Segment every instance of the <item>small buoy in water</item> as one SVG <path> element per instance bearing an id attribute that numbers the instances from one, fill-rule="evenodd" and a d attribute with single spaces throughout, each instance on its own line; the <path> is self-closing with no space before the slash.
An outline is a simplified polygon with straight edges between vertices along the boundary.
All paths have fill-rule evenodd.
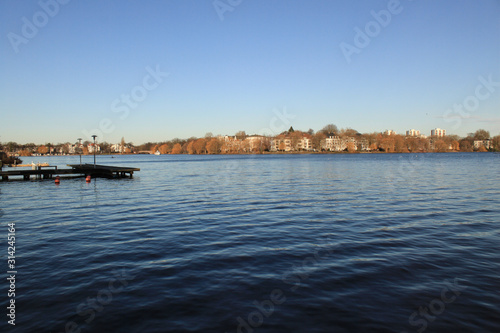
<path id="1" fill-rule="evenodd" d="M 56 176 L 55 180 L 55 184 L 58 184 L 56 185 L 60 184 L 60 176 Z"/>
<path id="2" fill-rule="evenodd" d="M 88 175 L 86 177 L 86 182 L 89 183 L 91 182 L 91 177 L 92 176 Z"/>

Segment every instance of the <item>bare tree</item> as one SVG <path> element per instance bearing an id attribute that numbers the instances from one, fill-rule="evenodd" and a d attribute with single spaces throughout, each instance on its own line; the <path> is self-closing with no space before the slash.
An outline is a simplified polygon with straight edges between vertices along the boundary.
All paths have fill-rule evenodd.
<path id="1" fill-rule="evenodd" d="M 326 135 L 333 135 L 338 133 L 339 131 L 336 125 L 332 124 L 329 124 L 322 128 L 320 132 L 322 132 Z"/>
<path id="2" fill-rule="evenodd" d="M 238 140 L 242 140 L 246 138 L 247 136 L 245 131 L 238 131 L 235 135 Z"/>
<path id="3" fill-rule="evenodd" d="M 474 140 L 486 140 L 490 139 L 490 133 L 487 131 L 483 129 L 480 129 L 476 131 L 473 136 Z"/>

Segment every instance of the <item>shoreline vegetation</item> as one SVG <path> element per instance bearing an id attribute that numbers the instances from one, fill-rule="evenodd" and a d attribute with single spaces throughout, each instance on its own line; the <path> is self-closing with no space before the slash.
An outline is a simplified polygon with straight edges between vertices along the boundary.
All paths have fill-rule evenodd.
<path id="1" fill-rule="evenodd" d="M 123 138 L 119 144 L 112 144 L 105 142 L 100 142 L 95 145 L 89 141 L 73 143 L 54 144 L 48 143 L 42 145 L 28 144 L 20 144 L 13 142 L 0 144 L 0 154 L 3 165 L 18 164 L 22 163 L 19 157 L 53 155 L 93 155 L 95 150 L 97 155 L 144 154 L 154 154 L 158 155 L 175 154 L 207 155 L 226 154 L 307 154 L 364 153 L 419 153 L 442 152 L 491 152 L 500 151 L 500 135 L 491 138 L 488 131 L 481 129 L 464 137 L 441 134 L 427 137 L 414 130 L 408 131 L 406 135 L 397 134 L 392 131 L 387 131 L 383 133 L 374 133 L 362 134 L 350 128 L 338 130 L 334 124 L 329 124 L 316 133 L 311 129 L 306 132 L 290 129 L 275 136 L 248 135 L 242 130 L 232 136 L 224 135 L 213 136 L 210 132 L 201 138 L 193 137 L 186 139 L 176 139 L 160 142 L 149 142 L 139 145 L 128 142 Z"/>

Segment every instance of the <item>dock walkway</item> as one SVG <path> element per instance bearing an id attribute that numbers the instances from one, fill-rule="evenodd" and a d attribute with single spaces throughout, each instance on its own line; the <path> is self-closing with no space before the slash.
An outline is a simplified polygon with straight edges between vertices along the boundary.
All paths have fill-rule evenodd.
<path id="1" fill-rule="evenodd" d="M 140 171 L 140 168 L 123 167 L 87 164 L 74 164 L 68 165 L 72 169 L 58 169 L 57 166 L 49 166 L 39 167 L 35 170 L 18 170 L 0 171 L 0 174 L 2 181 L 7 181 L 12 176 L 22 176 L 24 180 L 30 180 L 32 175 L 39 179 L 51 179 L 56 175 L 90 176 L 93 178 L 97 177 L 112 178 L 132 178 L 134 171 Z"/>

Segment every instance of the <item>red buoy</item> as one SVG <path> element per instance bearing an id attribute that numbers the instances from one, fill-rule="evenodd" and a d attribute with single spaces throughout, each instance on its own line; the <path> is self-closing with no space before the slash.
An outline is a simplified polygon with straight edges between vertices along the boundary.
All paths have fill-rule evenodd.
<path id="1" fill-rule="evenodd" d="M 55 184 L 58 185 L 60 184 L 60 176 L 56 176 L 55 180 Z"/>
<path id="2" fill-rule="evenodd" d="M 91 182 L 91 177 L 92 176 L 88 175 L 86 177 L 86 182 L 89 183 Z"/>

